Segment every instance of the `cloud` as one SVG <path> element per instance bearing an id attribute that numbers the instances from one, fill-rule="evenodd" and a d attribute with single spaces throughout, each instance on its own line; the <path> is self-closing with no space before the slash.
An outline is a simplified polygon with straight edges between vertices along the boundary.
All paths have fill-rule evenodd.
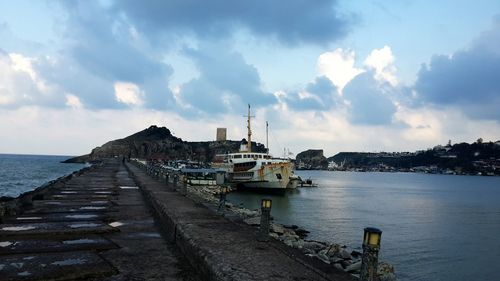
<path id="1" fill-rule="evenodd" d="M 55 93 L 51 87 L 41 78 L 34 69 L 35 60 L 16 53 L 8 54 L 0 49 L 0 107 L 9 107 L 14 108 L 26 104 L 55 104 L 59 106 L 63 105 L 63 99 Z"/>
<path id="2" fill-rule="evenodd" d="M 65 104 L 69 107 L 75 109 L 79 109 L 83 108 L 83 105 L 79 98 L 77 96 L 70 94 L 66 94 L 66 102 Z"/>
<path id="3" fill-rule="evenodd" d="M 241 28 L 247 29 L 255 35 L 275 39 L 286 44 L 308 43 L 323 44 L 334 41 L 344 36 L 348 31 L 351 23 L 337 11 L 337 0 L 319 0 L 315 1 L 299 0 L 290 0 L 285 3 L 277 1 L 258 0 L 250 1 L 232 1 L 216 0 L 202 3 L 192 0 L 172 0 L 166 1 L 156 0 L 141 2 L 131 0 L 115 1 L 113 8 L 123 13 L 129 18 L 143 31 L 154 31 L 156 38 L 159 33 L 172 33 L 183 36 L 190 34 L 202 39 L 211 38 L 224 38 Z"/>
<path id="4" fill-rule="evenodd" d="M 391 123 L 393 115 L 396 111 L 396 107 L 391 97 L 391 92 L 393 88 L 389 83 L 377 81 L 375 77 L 377 75 L 373 71 L 369 71 L 356 76 L 353 80 L 349 82 L 344 89 L 344 97 L 349 104 L 349 113 L 348 117 L 349 121 L 355 124 L 372 125 L 385 125 Z"/>
<path id="5" fill-rule="evenodd" d="M 331 52 L 326 52 L 320 55 L 318 59 L 317 66 L 320 75 L 324 75 L 330 79 L 334 85 L 338 87 L 341 93 L 346 84 L 356 76 L 365 70 L 354 67 L 355 61 L 355 52 L 352 50 L 346 50 L 339 48 Z"/>
<path id="6" fill-rule="evenodd" d="M 199 76 L 180 86 L 178 97 L 186 104 L 200 112 L 209 113 L 222 113 L 235 110 L 239 108 L 245 108 L 245 104 L 249 103 L 255 106 L 259 106 L 272 104 L 276 102 L 275 98 L 272 94 L 264 92 L 261 87 L 261 82 L 259 74 L 256 68 L 246 62 L 241 54 L 224 49 L 224 44 L 206 44 L 197 49 L 186 48 L 184 52 L 186 56 L 193 60 L 199 72 Z"/>
<path id="7" fill-rule="evenodd" d="M 442 55 L 434 56 L 428 65 L 422 65 L 413 89 L 417 92 L 417 98 L 423 106 L 428 105 L 442 107 L 450 106 L 459 108 L 472 118 L 482 118 L 500 121 L 500 80 L 497 76 L 500 72 L 500 52 L 497 45 L 493 46 L 500 39 L 500 20 L 497 19 L 491 30 L 486 32 L 468 49 L 457 52 L 450 56 Z"/>
<path id="8" fill-rule="evenodd" d="M 307 84 L 303 90 L 296 92 L 292 91 L 284 94 L 284 101 L 293 109 L 301 111 L 306 110 L 314 110 L 321 111 L 328 110 L 339 105 L 342 101 L 336 86 L 325 76 L 321 76 L 316 78 L 313 82 Z"/>
<path id="9" fill-rule="evenodd" d="M 125 18 L 102 6 L 98 2 L 78 1 L 62 1 L 58 2 L 66 13 L 66 18 L 59 20 L 63 23 L 58 29 L 63 39 L 59 44 L 60 51 L 54 54 L 41 56 L 31 60 L 32 72 L 24 71 L 31 76 L 37 74 L 35 81 L 40 89 L 40 80 L 49 86 L 53 99 L 49 100 L 45 97 L 44 102 L 36 100 L 31 103 L 25 100 L 17 105 L 41 104 L 48 106 L 68 106 L 67 94 L 77 98 L 80 104 L 91 109 L 108 108 L 122 108 L 127 105 L 115 98 L 115 83 L 119 82 L 135 84 L 142 90 L 141 103 L 150 108 L 164 109 L 174 107 L 175 102 L 168 87 L 168 80 L 172 72 L 171 67 L 163 62 L 160 53 L 150 51 L 142 41 L 141 36 Z M 20 65 L 25 70 L 26 63 Z M 71 106 L 76 105 L 70 102 Z"/>
<path id="10" fill-rule="evenodd" d="M 373 69 L 375 72 L 375 78 L 380 81 L 385 81 L 391 84 L 392 86 L 396 86 L 398 83 L 397 79 L 395 75 L 396 69 L 394 65 L 395 57 L 393 56 L 391 48 L 389 46 L 385 46 L 381 49 L 374 49 L 366 59 L 365 59 L 364 63 L 369 69 Z"/>
<path id="11" fill-rule="evenodd" d="M 338 112 L 345 115 L 347 119 L 354 124 L 371 125 L 383 125 L 392 124 L 393 116 L 396 111 L 396 99 L 400 98 L 403 88 L 396 87 L 395 68 L 393 64 L 395 59 L 389 46 L 385 46 L 380 49 L 374 49 L 364 61 L 364 68 L 355 68 L 355 51 L 338 48 L 334 51 L 321 54 L 318 59 L 318 70 L 320 75 L 312 82 L 306 85 L 302 90 L 283 92 L 278 95 L 282 101 L 295 110 L 308 110 L 325 111 L 333 109 Z"/>
<path id="12" fill-rule="evenodd" d="M 142 106 L 143 102 L 142 98 L 144 94 L 143 92 L 136 84 L 124 82 L 118 82 L 114 83 L 115 97 L 117 101 L 128 105 L 135 106 Z"/>

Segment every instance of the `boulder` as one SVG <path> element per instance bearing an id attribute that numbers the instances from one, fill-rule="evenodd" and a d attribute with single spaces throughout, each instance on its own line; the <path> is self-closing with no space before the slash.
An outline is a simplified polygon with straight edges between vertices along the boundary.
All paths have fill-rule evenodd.
<path id="1" fill-rule="evenodd" d="M 395 272 L 394 268 L 391 264 L 384 262 L 380 262 L 378 265 L 377 273 L 378 275 L 382 275 L 386 273 L 393 273 Z"/>
<path id="2" fill-rule="evenodd" d="M 395 281 L 396 279 L 395 271 L 393 266 L 391 264 L 384 262 L 380 262 L 378 265 L 377 274 L 379 277 L 380 281 Z"/>
<path id="3" fill-rule="evenodd" d="M 354 250 L 351 252 L 351 256 L 355 258 L 361 257 L 362 255 L 362 253 L 358 251 Z"/>
<path id="4" fill-rule="evenodd" d="M 278 234 L 283 235 L 285 232 L 285 228 L 281 225 L 276 223 L 272 223 L 270 228 L 270 232 L 271 231 Z"/>
<path id="5" fill-rule="evenodd" d="M 355 272 L 360 270 L 361 268 L 361 261 L 354 263 L 345 268 L 345 271 L 348 272 Z"/>
<path id="6" fill-rule="evenodd" d="M 294 248 L 301 249 L 304 247 L 304 241 L 299 239 L 297 240 L 292 242 L 292 245 Z"/>
<path id="7" fill-rule="evenodd" d="M 382 281 L 396 281 L 397 279 L 395 274 L 393 273 L 385 273 L 387 274 L 379 275 L 379 280 Z"/>
<path id="8" fill-rule="evenodd" d="M 349 267 L 349 266 L 353 263 L 349 260 L 344 260 L 339 263 L 344 267 L 342 268 L 345 268 Z"/>
<path id="9" fill-rule="evenodd" d="M 332 257 L 330 257 L 330 261 L 333 263 L 339 263 L 343 261 L 344 259 L 334 256 Z"/>
<path id="10" fill-rule="evenodd" d="M 313 252 L 317 252 L 324 248 L 324 244 L 314 241 L 304 241 L 304 243 L 303 247 L 312 250 Z"/>
<path id="11" fill-rule="evenodd" d="M 338 254 L 337 256 L 343 259 L 352 259 L 352 257 L 350 253 L 345 249 L 342 249 Z"/>
<path id="12" fill-rule="evenodd" d="M 340 263 L 335 263 L 333 266 L 338 269 L 340 270 L 344 270 L 344 269 Z"/>
<path id="13" fill-rule="evenodd" d="M 308 248 L 304 247 L 303 247 L 299 250 L 301 250 L 301 252 L 309 256 L 316 254 L 314 253 L 316 252 Z"/>
<path id="14" fill-rule="evenodd" d="M 327 252 L 330 257 L 336 256 L 341 250 L 341 246 L 338 244 L 332 244 L 327 248 Z"/>
<path id="15" fill-rule="evenodd" d="M 310 232 L 302 228 L 298 228 L 294 230 L 297 235 L 301 238 L 303 239 L 307 237 L 307 236 Z"/>
<path id="16" fill-rule="evenodd" d="M 328 264 L 330 264 L 329 258 L 323 253 L 319 252 L 321 253 L 319 253 L 315 256 L 318 258 L 322 261 Z"/>

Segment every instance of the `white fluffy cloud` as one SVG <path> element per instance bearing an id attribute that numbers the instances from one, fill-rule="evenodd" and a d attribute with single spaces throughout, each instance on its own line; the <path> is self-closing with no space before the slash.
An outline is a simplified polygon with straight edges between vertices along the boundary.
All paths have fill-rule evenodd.
<path id="1" fill-rule="evenodd" d="M 319 74 L 327 77 L 331 80 L 334 85 L 338 87 L 340 93 L 345 86 L 350 81 L 356 76 L 365 70 L 354 67 L 355 61 L 355 52 L 352 50 L 346 50 L 339 48 L 333 51 L 324 53 L 319 56 L 317 64 Z"/>
<path id="2" fill-rule="evenodd" d="M 32 95 L 37 92 L 37 88 L 33 80 L 34 74 L 29 64 L 18 55 L 9 55 L 0 53 L 0 106 L 12 106 L 21 101 L 22 100 L 28 100 L 32 99 Z"/>
<path id="3" fill-rule="evenodd" d="M 77 96 L 70 94 L 66 94 L 66 102 L 65 104 L 69 107 L 75 109 L 79 109 L 83 108 L 83 105 L 79 98 Z"/>
<path id="4" fill-rule="evenodd" d="M 389 82 L 392 86 L 396 86 L 398 83 L 397 79 L 395 75 L 396 71 L 396 67 L 394 65 L 395 57 L 393 56 L 391 48 L 389 46 L 385 46 L 381 49 L 374 49 L 366 59 L 365 58 L 364 65 L 371 69 L 375 69 L 375 77 L 377 80 Z"/>
<path id="5" fill-rule="evenodd" d="M 114 91 L 115 97 L 117 101 L 125 104 L 131 106 L 140 106 L 144 104 L 143 99 L 144 93 L 136 84 L 128 82 L 115 82 L 114 87 Z"/>

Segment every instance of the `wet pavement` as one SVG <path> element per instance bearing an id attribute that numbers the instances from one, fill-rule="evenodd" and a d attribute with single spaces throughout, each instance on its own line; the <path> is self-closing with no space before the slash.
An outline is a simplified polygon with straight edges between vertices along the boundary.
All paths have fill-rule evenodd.
<path id="1" fill-rule="evenodd" d="M 162 237 L 153 217 L 144 201 L 140 190 L 119 161 L 112 160 L 72 178 L 43 196 L 43 200 L 34 200 L 32 206 L 26 209 L 20 215 L 3 217 L 0 226 L 0 280 L 145 280 L 199 280 L 198 276 L 178 251 Z"/>

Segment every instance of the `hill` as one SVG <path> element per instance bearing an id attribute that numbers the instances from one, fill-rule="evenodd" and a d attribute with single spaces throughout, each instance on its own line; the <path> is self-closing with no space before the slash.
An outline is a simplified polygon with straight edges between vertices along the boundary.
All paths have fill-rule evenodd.
<path id="1" fill-rule="evenodd" d="M 98 161 L 104 158 L 108 158 L 118 156 L 124 156 L 129 158 L 152 159 L 179 160 L 177 159 L 205 162 L 210 162 L 216 154 L 221 154 L 229 152 L 237 152 L 240 147 L 241 141 L 231 141 L 233 140 L 221 141 L 189 142 L 176 137 L 171 134 L 170 130 L 165 127 L 150 126 L 149 128 L 131 135 L 122 139 L 113 140 L 93 149 L 90 154 L 84 155 L 69 159 L 64 162 L 89 162 Z M 252 150 L 258 152 L 265 152 L 265 146 L 259 143 L 252 142 Z"/>
<path id="2" fill-rule="evenodd" d="M 388 170 L 420 170 L 428 172 L 443 172 L 459 174 L 477 174 L 500 175 L 500 142 L 484 142 L 480 139 L 476 142 L 471 144 L 465 143 L 460 143 L 452 145 L 450 143 L 445 146 L 439 145 L 425 151 L 409 152 L 384 152 L 376 153 L 354 152 L 342 152 L 328 158 L 328 162 L 335 162 L 337 169 Z"/>

